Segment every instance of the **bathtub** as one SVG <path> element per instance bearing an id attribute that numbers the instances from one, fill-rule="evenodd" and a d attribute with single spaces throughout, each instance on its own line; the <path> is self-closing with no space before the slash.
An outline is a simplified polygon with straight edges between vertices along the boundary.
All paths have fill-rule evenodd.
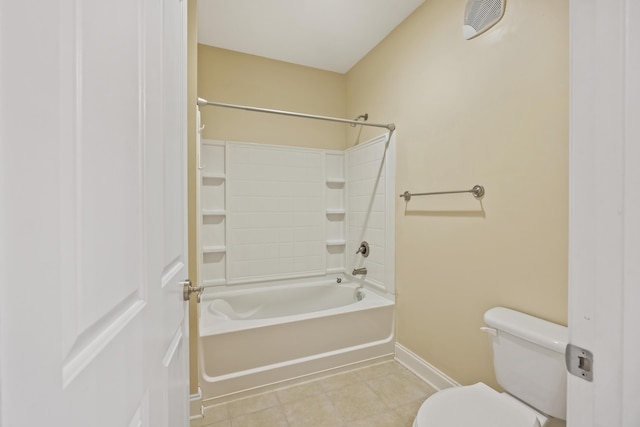
<path id="1" fill-rule="evenodd" d="M 251 289 L 216 291 L 208 290 L 204 293 L 200 307 L 200 384 L 203 402 L 207 407 L 207 399 L 214 405 L 220 398 L 243 391 L 393 354 L 395 342 L 394 329 L 394 303 L 390 299 L 352 283 L 337 283 L 334 279 L 310 283 L 278 285 Z"/>

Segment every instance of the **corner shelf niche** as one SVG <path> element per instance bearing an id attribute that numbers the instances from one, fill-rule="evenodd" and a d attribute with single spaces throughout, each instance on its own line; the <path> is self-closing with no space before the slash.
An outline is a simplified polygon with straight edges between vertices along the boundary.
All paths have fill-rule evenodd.
<path id="1" fill-rule="evenodd" d="M 326 162 L 325 178 L 326 186 L 325 190 L 326 194 L 326 218 L 325 222 L 326 240 L 326 273 L 339 273 L 344 272 L 346 239 L 345 241 L 345 221 L 346 217 L 345 202 L 345 189 L 344 152 L 338 152 L 328 151 L 325 158 Z"/>
<path id="2" fill-rule="evenodd" d="M 199 235 L 200 257 L 199 261 L 200 265 L 199 278 L 202 285 L 210 286 L 226 284 L 226 228 L 227 214 L 225 205 L 226 191 L 226 143 L 222 141 L 201 140 L 199 164 L 203 166 L 200 170 L 199 188 L 200 228 Z"/>

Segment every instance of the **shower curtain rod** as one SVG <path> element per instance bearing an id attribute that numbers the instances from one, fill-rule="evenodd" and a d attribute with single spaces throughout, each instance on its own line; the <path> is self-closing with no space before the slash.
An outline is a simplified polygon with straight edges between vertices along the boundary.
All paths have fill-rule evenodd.
<path id="1" fill-rule="evenodd" d="M 259 112 L 282 115 L 329 121 L 351 124 L 375 127 L 385 128 L 392 132 L 395 130 L 395 123 L 386 124 L 368 123 L 367 122 L 322 116 L 302 113 L 286 111 L 239 105 L 216 102 L 209 101 L 203 98 L 198 98 L 197 106 L 213 106 L 236 109 L 240 109 L 248 111 Z"/>

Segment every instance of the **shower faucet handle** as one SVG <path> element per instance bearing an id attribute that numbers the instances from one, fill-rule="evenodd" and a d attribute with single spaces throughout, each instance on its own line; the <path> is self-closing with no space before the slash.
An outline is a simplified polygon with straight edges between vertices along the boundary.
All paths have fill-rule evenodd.
<path id="1" fill-rule="evenodd" d="M 370 252 L 369 245 L 366 241 L 362 241 L 359 247 L 356 252 L 356 254 L 362 254 L 364 258 L 365 257 L 369 257 L 368 256 Z"/>

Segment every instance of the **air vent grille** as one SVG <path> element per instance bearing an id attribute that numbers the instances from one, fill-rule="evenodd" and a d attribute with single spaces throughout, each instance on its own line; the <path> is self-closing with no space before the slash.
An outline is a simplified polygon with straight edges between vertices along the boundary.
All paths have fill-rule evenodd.
<path id="1" fill-rule="evenodd" d="M 500 20 L 503 15 L 505 6 L 505 0 L 468 0 L 465 10 L 464 23 L 464 34 L 467 39 L 474 37 L 482 33 L 491 27 Z"/>

